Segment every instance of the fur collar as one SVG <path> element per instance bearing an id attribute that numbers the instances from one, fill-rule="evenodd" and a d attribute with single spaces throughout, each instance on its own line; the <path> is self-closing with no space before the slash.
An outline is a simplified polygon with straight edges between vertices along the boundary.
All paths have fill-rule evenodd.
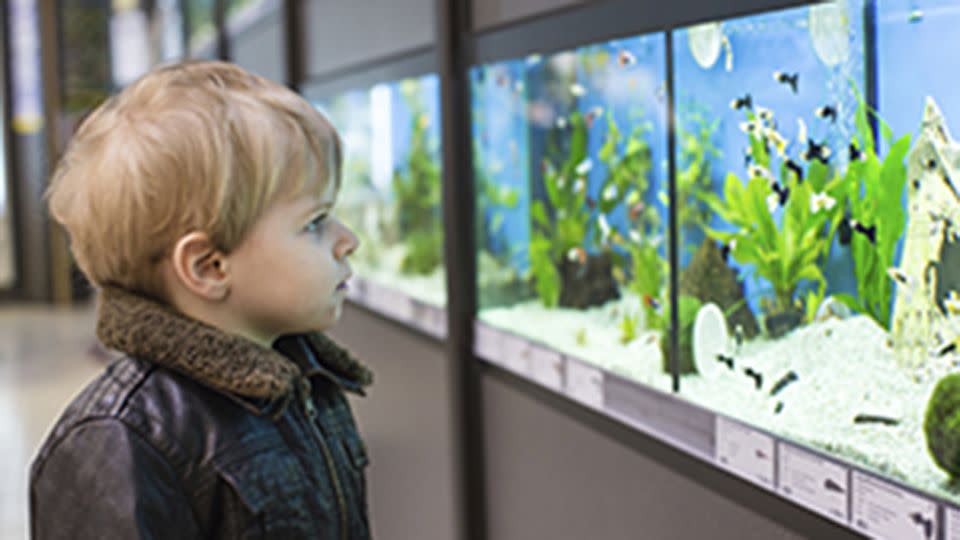
<path id="1" fill-rule="evenodd" d="M 282 337 L 273 349 L 267 349 L 251 341 L 180 314 L 166 305 L 115 287 L 104 287 L 99 296 L 97 336 L 105 346 L 179 372 L 211 388 L 241 397 L 273 401 L 288 397 L 296 390 L 299 379 L 303 376 L 324 375 L 346 389 L 363 394 L 363 388 L 372 384 L 372 373 L 347 352 L 321 333 Z"/>

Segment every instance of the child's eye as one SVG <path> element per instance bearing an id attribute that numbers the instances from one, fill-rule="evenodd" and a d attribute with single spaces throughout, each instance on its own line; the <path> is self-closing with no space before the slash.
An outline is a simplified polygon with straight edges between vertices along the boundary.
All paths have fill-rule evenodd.
<path id="1" fill-rule="evenodd" d="M 321 230 L 323 223 L 327 218 L 327 214 L 321 214 L 309 222 L 303 229 L 307 232 L 318 232 Z"/>

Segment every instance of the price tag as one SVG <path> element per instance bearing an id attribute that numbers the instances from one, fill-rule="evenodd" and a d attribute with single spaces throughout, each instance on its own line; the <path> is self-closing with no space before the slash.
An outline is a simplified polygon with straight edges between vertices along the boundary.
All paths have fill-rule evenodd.
<path id="1" fill-rule="evenodd" d="M 853 475 L 852 495 L 853 499 L 852 522 L 854 528 L 873 538 L 896 540 L 932 540 L 937 538 L 937 505 L 931 501 L 874 477 L 855 471 Z"/>
<path id="2" fill-rule="evenodd" d="M 769 489 L 773 490 L 774 464 L 774 439 L 765 434 L 736 422 L 717 415 L 715 429 L 716 438 L 715 453 L 715 458 L 720 465 L 734 473 Z"/>
<path id="3" fill-rule="evenodd" d="M 501 333 L 501 346 L 503 353 L 500 363 L 508 369 L 516 373 L 525 377 L 530 377 L 530 364 L 531 344 L 524 339 L 507 333 Z"/>
<path id="4" fill-rule="evenodd" d="M 564 371 L 565 373 L 564 360 L 562 354 L 558 352 L 539 345 L 532 345 L 530 353 L 530 365 L 531 375 L 534 380 L 540 384 L 558 392 L 563 392 Z"/>
<path id="5" fill-rule="evenodd" d="M 413 321 L 414 317 L 414 309 L 412 300 L 403 293 L 390 288 L 369 283 L 367 293 L 368 302 L 377 310 L 386 315 L 405 323 Z"/>
<path id="6" fill-rule="evenodd" d="M 778 465 L 779 469 L 779 486 L 778 491 L 786 497 L 827 516 L 846 524 L 848 520 L 848 498 L 849 494 L 848 469 L 840 465 L 788 444 L 781 443 L 779 447 Z"/>
<path id="7" fill-rule="evenodd" d="M 604 404 L 603 376 L 601 370 L 576 360 L 568 359 L 567 364 L 566 394 L 576 400 L 593 408 L 602 409 Z"/>
<path id="8" fill-rule="evenodd" d="M 947 506 L 944 513 L 945 521 L 945 540 L 960 540 L 960 509 L 948 506 Z"/>
<path id="9" fill-rule="evenodd" d="M 484 323 L 479 320 L 475 321 L 474 336 L 474 351 L 475 355 L 485 360 L 492 362 L 499 362 L 501 355 L 500 332 Z"/>

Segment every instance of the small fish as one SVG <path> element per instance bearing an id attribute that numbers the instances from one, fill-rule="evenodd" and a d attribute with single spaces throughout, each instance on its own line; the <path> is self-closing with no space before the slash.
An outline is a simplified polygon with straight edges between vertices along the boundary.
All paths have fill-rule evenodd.
<path id="1" fill-rule="evenodd" d="M 586 183 L 585 179 L 581 177 L 577 179 L 573 186 L 574 192 L 575 193 L 579 194 L 584 192 L 586 188 Z"/>
<path id="2" fill-rule="evenodd" d="M 729 263 L 729 259 L 730 255 L 736 246 L 736 239 L 734 238 L 729 241 L 720 247 L 720 253 L 722 258 L 725 263 Z"/>
<path id="3" fill-rule="evenodd" d="M 587 91 L 585 87 L 578 83 L 573 83 L 570 87 L 571 94 L 575 97 L 582 97 L 586 95 Z"/>
<path id="4" fill-rule="evenodd" d="M 636 221 L 642 214 L 645 208 L 645 204 L 641 201 L 640 201 L 630 207 L 628 213 L 630 221 Z"/>
<path id="5" fill-rule="evenodd" d="M 864 159 L 864 154 L 855 144 L 851 142 L 848 147 L 849 159 L 850 162 L 859 161 Z"/>
<path id="6" fill-rule="evenodd" d="M 772 76 L 776 82 L 789 86 L 794 94 L 798 94 L 799 73 L 795 73 L 791 74 L 779 71 L 775 71 Z"/>
<path id="7" fill-rule="evenodd" d="M 753 164 L 748 165 L 748 176 L 751 178 L 761 178 L 772 179 L 772 175 L 768 169 L 764 167 Z"/>
<path id="8" fill-rule="evenodd" d="M 745 339 L 744 327 L 740 324 L 736 324 L 734 330 L 734 334 L 735 342 L 738 348 L 742 346 Z"/>
<path id="9" fill-rule="evenodd" d="M 789 197 L 790 191 L 789 187 L 784 186 L 777 182 L 771 182 L 771 188 L 778 198 L 778 202 L 780 206 L 785 206 Z"/>
<path id="10" fill-rule="evenodd" d="M 824 192 L 810 194 L 810 207 L 811 213 L 816 213 L 822 210 L 830 211 L 836 206 L 836 200 Z"/>
<path id="11" fill-rule="evenodd" d="M 780 414 L 782 411 L 784 407 L 784 403 L 782 401 L 778 401 L 776 405 L 774 410 L 774 414 Z"/>
<path id="12" fill-rule="evenodd" d="M 616 58 L 618 66 L 622 68 L 628 67 L 636 64 L 637 60 L 635 56 L 630 52 L 622 48 L 618 53 Z"/>
<path id="13" fill-rule="evenodd" d="M 928 170 L 935 170 L 937 167 L 937 161 L 933 158 L 931 158 L 926 161 L 925 166 Z"/>
<path id="14" fill-rule="evenodd" d="M 591 171 L 593 166 L 593 162 L 591 158 L 587 158 L 582 161 L 576 166 L 575 171 L 578 176 L 585 176 Z"/>
<path id="15" fill-rule="evenodd" d="M 721 354 L 717 354 L 715 358 L 719 362 L 727 366 L 731 370 L 735 369 L 734 362 L 735 362 L 734 358 Z"/>
<path id="16" fill-rule="evenodd" d="M 733 99 L 730 103 L 730 107 L 735 110 L 746 109 L 752 109 L 753 107 L 752 97 L 749 93 L 741 97 Z"/>
<path id="17" fill-rule="evenodd" d="M 838 239 L 841 246 L 848 246 L 852 240 L 853 231 L 850 223 L 852 220 L 848 212 L 838 225 L 837 234 L 838 232 Z"/>
<path id="18" fill-rule="evenodd" d="M 602 196 L 604 201 L 611 201 L 615 199 L 619 195 L 618 190 L 616 185 L 609 185 L 603 192 Z"/>
<path id="19" fill-rule="evenodd" d="M 755 387 L 758 391 L 762 387 L 763 379 L 763 375 L 749 367 L 748 367 L 743 371 L 746 375 L 754 380 Z"/>
<path id="20" fill-rule="evenodd" d="M 658 312 L 662 310 L 662 305 L 657 299 L 652 296 L 648 294 L 643 294 L 643 301 L 646 306 Z"/>
<path id="21" fill-rule="evenodd" d="M 566 129 L 566 128 L 568 124 L 566 117 L 562 116 L 558 116 L 556 120 L 555 124 L 557 128 L 562 129 Z"/>
<path id="22" fill-rule="evenodd" d="M 777 381 L 772 387 L 770 392 L 770 396 L 775 396 L 783 390 L 789 385 L 798 380 L 798 376 L 796 372 L 791 370 Z"/>
<path id="23" fill-rule="evenodd" d="M 838 116 L 836 108 L 830 105 L 825 105 L 818 108 L 813 113 L 818 117 L 825 120 L 829 120 L 833 123 L 836 123 L 837 117 Z"/>
<path id="24" fill-rule="evenodd" d="M 542 55 L 538 53 L 528 55 L 526 59 L 526 64 L 529 68 L 537 65 L 541 63 L 542 59 Z"/>
<path id="25" fill-rule="evenodd" d="M 947 342 L 939 346 L 934 352 L 937 357 L 941 357 L 957 352 L 958 347 L 957 343 L 957 339 L 952 340 L 954 341 Z"/>
<path id="26" fill-rule="evenodd" d="M 757 118 L 764 122 L 771 122 L 773 119 L 773 113 L 770 109 L 760 106 L 756 107 Z"/>
<path id="27" fill-rule="evenodd" d="M 857 221 L 853 220 L 851 223 L 854 232 L 861 234 L 872 244 L 876 244 L 876 225 L 865 226 L 861 223 Z"/>
<path id="28" fill-rule="evenodd" d="M 798 183 L 802 183 L 804 179 L 804 172 L 801 166 L 791 159 L 787 159 L 785 162 L 785 166 L 787 170 L 791 172 L 796 176 Z"/>
<path id="29" fill-rule="evenodd" d="M 599 119 L 603 112 L 603 108 L 599 106 L 596 106 L 584 115 L 584 122 L 588 129 L 592 128 L 596 120 Z"/>
<path id="30" fill-rule="evenodd" d="M 739 128 L 745 133 L 750 135 L 757 134 L 760 130 L 761 127 L 757 121 L 748 121 L 739 123 Z"/>
<path id="31" fill-rule="evenodd" d="M 876 423 L 891 426 L 896 426 L 900 424 L 900 420 L 879 415 L 865 414 L 857 414 L 853 421 L 856 424 L 865 424 Z"/>
<path id="32" fill-rule="evenodd" d="M 807 148 L 803 153 L 801 157 L 806 161 L 819 160 L 822 164 L 827 164 L 831 155 L 831 149 L 827 146 L 825 142 L 817 144 L 813 139 L 807 139 L 808 143 Z"/>
<path id="33" fill-rule="evenodd" d="M 729 73 L 733 71 L 733 56 L 732 45 L 729 39 L 726 35 L 722 35 L 721 40 L 722 47 L 725 54 L 725 71 Z"/>
<path id="34" fill-rule="evenodd" d="M 931 539 L 933 535 L 933 519 L 926 517 L 919 512 L 912 512 L 909 516 L 914 523 L 922 527 L 926 539 Z"/>
<path id="35" fill-rule="evenodd" d="M 574 247 L 569 250 L 567 254 L 567 259 L 571 262 L 576 262 L 581 265 L 586 264 L 587 260 L 587 254 L 586 250 L 582 247 Z"/>
<path id="36" fill-rule="evenodd" d="M 827 477 L 824 482 L 824 488 L 828 490 L 828 491 L 832 491 L 838 493 L 845 493 L 845 489 L 839 484 Z"/>
<path id="37" fill-rule="evenodd" d="M 590 210 L 594 210 L 597 206 L 597 202 L 593 198 L 588 196 L 587 198 L 586 196 L 586 204 Z"/>
<path id="38" fill-rule="evenodd" d="M 639 231 L 638 231 L 634 229 L 630 229 L 628 234 L 629 234 L 630 239 L 635 243 L 639 244 L 642 240 L 642 236 Z"/>
<path id="39" fill-rule="evenodd" d="M 748 167 L 753 159 L 752 152 L 752 148 L 749 146 L 745 147 L 743 152 L 744 156 L 744 167 Z"/>
<path id="40" fill-rule="evenodd" d="M 908 22 L 912 24 L 918 23 L 922 21 L 924 17 L 924 12 L 919 9 L 912 9 L 908 16 Z"/>

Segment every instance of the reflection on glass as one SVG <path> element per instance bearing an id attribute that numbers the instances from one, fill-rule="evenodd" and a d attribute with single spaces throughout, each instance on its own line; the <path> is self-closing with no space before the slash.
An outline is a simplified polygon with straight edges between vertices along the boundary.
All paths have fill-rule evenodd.
<path id="1" fill-rule="evenodd" d="M 475 67 L 471 72 L 477 212 L 479 300 L 481 320 L 578 356 L 621 375 L 666 389 L 671 386 L 667 358 L 668 307 L 666 147 L 665 42 L 662 34 L 608 42 L 565 52 Z"/>
<path id="2" fill-rule="evenodd" d="M 189 49 L 191 53 L 202 52 L 213 54 L 216 31 L 213 17 L 215 0 L 186 0 L 186 8 L 188 27 L 188 37 Z"/>
<path id="3" fill-rule="evenodd" d="M 357 275 L 402 291 L 412 297 L 436 306 L 446 306 L 446 293 L 442 235 L 439 100 L 439 79 L 434 74 L 342 94 L 329 101 L 317 104 L 333 121 L 344 141 L 345 155 L 343 183 L 337 205 L 337 213 L 355 232 L 361 240 L 361 247 L 351 259 Z"/>

